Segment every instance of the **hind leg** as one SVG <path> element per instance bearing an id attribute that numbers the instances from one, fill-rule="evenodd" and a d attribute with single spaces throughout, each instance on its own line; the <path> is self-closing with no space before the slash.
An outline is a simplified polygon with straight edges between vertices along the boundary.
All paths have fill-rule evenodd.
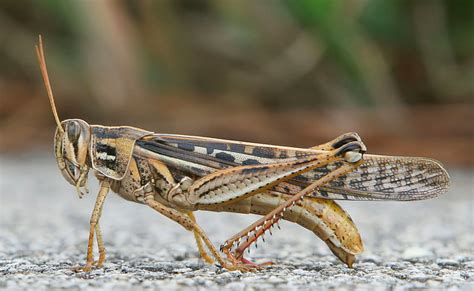
<path id="1" fill-rule="evenodd" d="M 344 165 L 318 180 L 307 187 L 297 194 L 291 196 L 285 201 L 268 213 L 262 218 L 242 231 L 238 233 L 225 242 L 221 249 L 227 256 L 229 260 L 236 261 L 245 262 L 243 256 L 244 251 L 252 244 L 257 242 L 258 238 L 261 236 L 281 219 L 289 209 L 295 207 L 299 200 L 303 200 L 305 195 L 309 194 L 317 188 L 338 177 L 345 174 L 353 169 L 354 165 L 350 164 L 344 164 Z M 348 265 L 353 264 L 349 258 L 344 260 Z"/>
<path id="2" fill-rule="evenodd" d="M 333 150 L 340 147 L 345 144 L 350 142 L 357 141 L 361 142 L 361 138 L 360 137 L 357 133 L 353 132 L 349 132 L 341 135 L 330 141 L 326 143 L 312 147 L 309 149 L 327 151 Z"/>
<path id="3" fill-rule="evenodd" d="M 351 267 L 355 259 L 355 255 L 363 252 L 363 247 L 360 235 L 355 225 L 349 215 L 334 201 L 309 197 L 306 197 L 302 200 L 297 202 L 294 206 L 284 213 L 282 219 L 296 223 L 305 228 L 311 231 L 327 244 L 330 249 L 342 262 Z M 244 213 L 248 213 L 260 215 L 266 215 L 283 203 L 288 200 L 292 196 L 269 191 L 268 192 L 259 194 L 240 202 L 217 209 L 217 211 Z M 272 227 L 267 231 L 272 235 Z M 240 244 L 242 240 L 237 242 Z"/>

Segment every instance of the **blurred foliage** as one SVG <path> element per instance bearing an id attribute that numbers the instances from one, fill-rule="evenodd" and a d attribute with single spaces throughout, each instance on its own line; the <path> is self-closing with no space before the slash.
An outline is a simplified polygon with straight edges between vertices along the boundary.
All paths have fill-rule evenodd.
<path id="1" fill-rule="evenodd" d="M 4 133 L 20 132 L 33 124 L 31 131 L 51 123 L 33 46 L 39 33 L 43 34 L 50 76 L 62 118 L 79 117 L 96 122 L 121 123 L 128 122 L 170 130 L 181 129 L 176 125 L 184 116 L 188 123 L 197 123 L 205 112 L 275 112 L 289 110 L 331 108 L 354 108 L 372 110 L 383 108 L 396 108 L 392 117 L 382 116 L 388 126 L 409 128 L 403 121 L 405 106 L 422 105 L 472 104 L 474 92 L 474 0 L 439 0 L 421 1 L 399 0 L 297 0 L 240 1 L 236 0 L 180 1 L 167 0 L 117 1 L 5 0 L 0 2 L 0 127 Z M 30 117 L 26 123 L 24 116 Z"/>
<path id="2" fill-rule="evenodd" d="M 55 75 L 60 72 L 61 79 L 55 82 L 65 82 L 68 88 L 60 88 L 78 96 L 90 95 L 98 99 L 103 98 L 103 91 L 120 91 L 118 99 L 132 95 L 148 93 L 155 96 L 168 92 L 185 92 L 207 98 L 218 96 L 237 96 L 245 102 L 256 102 L 267 106 L 330 105 L 351 105 L 370 106 L 428 102 L 450 102 L 471 100 L 473 89 L 474 15 L 474 2 L 470 0 L 420 1 L 386 0 L 348 1 L 321 0 L 281 1 L 125 1 L 25 1 L 10 0 L 0 3 L 0 21 L 2 40 L 0 55 L 2 81 L 38 79 L 36 65 L 31 49 L 37 34 L 41 33 L 45 36 L 48 55 Z"/>

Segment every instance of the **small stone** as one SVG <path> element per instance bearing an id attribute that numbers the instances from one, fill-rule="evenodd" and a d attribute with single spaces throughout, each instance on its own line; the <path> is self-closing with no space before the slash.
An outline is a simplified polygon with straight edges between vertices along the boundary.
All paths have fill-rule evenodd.
<path id="1" fill-rule="evenodd" d="M 422 258 L 430 258 L 434 256 L 434 254 L 429 250 L 424 248 L 418 247 L 409 247 L 411 248 L 407 248 L 403 253 L 402 257 L 406 260 L 414 260 Z"/>
<path id="2" fill-rule="evenodd" d="M 195 286 L 197 282 L 195 281 L 197 280 L 189 278 L 185 278 L 183 279 L 177 280 L 178 283 L 186 286 Z"/>
<path id="3" fill-rule="evenodd" d="M 458 261 L 450 259 L 437 259 L 436 261 L 436 265 L 437 264 L 441 267 L 453 266 L 457 266 L 459 265 Z"/>
<path id="4" fill-rule="evenodd" d="M 287 282 L 287 281 L 279 277 L 275 276 L 271 276 L 266 280 L 270 283 L 283 283 Z"/>
<path id="5" fill-rule="evenodd" d="M 468 262 L 464 262 L 462 265 L 466 268 L 470 268 L 474 269 L 474 261 L 466 261 Z"/>
<path id="6" fill-rule="evenodd" d="M 140 281 L 136 278 L 133 277 L 129 279 L 129 283 L 134 284 L 140 283 L 138 282 Z"/>
<path id="7" fill-rule="evenodd" d="M 192 271 L 192 269 L 190 268 L 181 268 L 173 270 L 174 273 L 187 273 Z"/>
<path id="8" fill-rule="evenodd" d="M 225 289 L 232 290 L 245 290 L 246 286 L 245 283 L 241 282 L 232 282 L 225 285 Z"/>
<path id="9" fill-rule="evenodd" d="M 409 278 L 413 280 L 421 282 L 425 282 L 430 279 L 432 278 L 432 277 L 426 274 L 422 273 L 417 273 L 409 275 Z"/>
<path id="10" fill-rule="evenodd" d="M 377 265 L 381 264 L 381 260 L 380 257 L 373 255 L 368 255 L 364 257 L 361 261 L 361 262 L 365 262 L 367 263 L 369 262 Z"/>
<path id="11" fill-rule="evenodd" d="M 305 270 L 298 269 L 294 269 L 296 270 L 293 270 L 293 274 L 301 276 L 304 276 L 311 272 L 309 272 Z"/>

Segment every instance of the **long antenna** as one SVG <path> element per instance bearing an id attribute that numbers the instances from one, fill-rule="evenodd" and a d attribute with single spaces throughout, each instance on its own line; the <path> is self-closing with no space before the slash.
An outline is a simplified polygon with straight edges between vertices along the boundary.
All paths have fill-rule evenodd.
<path id="1" fill-rule="evenodd" d="M 48 95 L 52 110 L 53 114 L 59 130 L 64 134 L 64 130 L 61 125 L 61 122 L 58 116 L 55 104 L 51 86 L 49 79 L 46 63 L 43 48 L 43 44 L 41 35 L 39 35 L 39 46 L 35 45 L 37 55 L 46 90 Z"/>

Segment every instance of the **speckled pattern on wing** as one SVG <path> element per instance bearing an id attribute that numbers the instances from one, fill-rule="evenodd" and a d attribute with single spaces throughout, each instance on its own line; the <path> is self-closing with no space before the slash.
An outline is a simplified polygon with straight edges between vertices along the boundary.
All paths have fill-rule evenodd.
<path id="1" fill-rule="evenodd" d="M 450 180 L 449 175 L 437 161 L 424 158 L 406 157 L 384 156 L 367 155 L 364 162 L 359 168 L 352 172 L 331 182 L 322 188 L 323 191 L 341 194 L 344 199 L 361 199 L 367 198 L 373 200 L 416 200 L 432 198 L 446 191 Z M 311 178 L 318 179 L 317 174 Z M 345 198 L 344 195 L 349 195 L 350 197 Z"/>

